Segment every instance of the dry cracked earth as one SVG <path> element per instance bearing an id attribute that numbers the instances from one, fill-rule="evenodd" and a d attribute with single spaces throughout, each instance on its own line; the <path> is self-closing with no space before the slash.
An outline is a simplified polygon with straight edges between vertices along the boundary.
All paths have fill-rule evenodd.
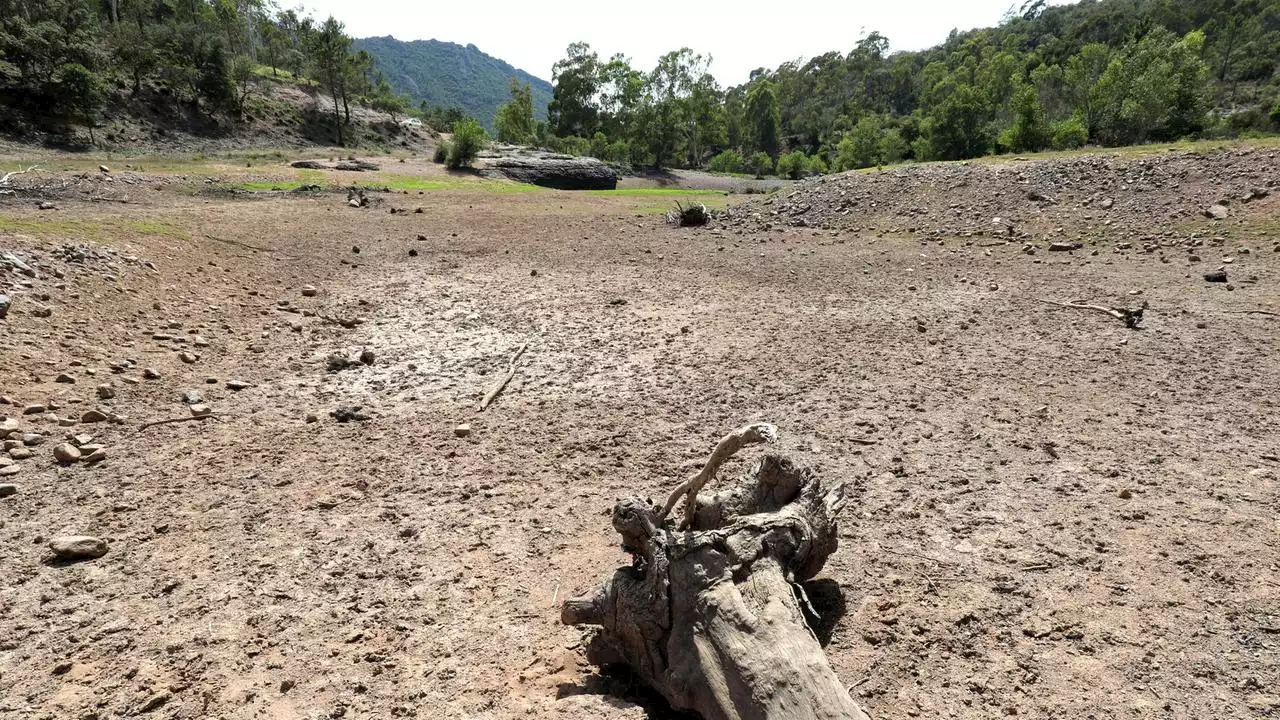
<path id="1" fill-rule="evenodd" d="M 155 175 L 116 173 L 109 198 L 84 177 L 70 193 L 19 192 L 0 201 L 0 290 L 12 303 L 0 325 L 0 415 L 9 417 L 0 502 L 0 718 L 678 718 L 623 671 L 599 672 L 584 660 L 585 631 L 559 625 L 558 602 L 588 590 L 625 560 L 608 521 L 614 501 L 632 494 L 659 499 L 699 465 L 721 434 L 750 420 L 777 423 L 784 452 L 853 489 L 837 551 L 812 592 L 832 666 L 873 718 L 1254 718 L 1280 715 L 1280 316 L 1280 193 L 1240 199 L 1280 180 L 1270 147 L 1204 153 L 1102 157 L 1087 182 L 1041 188 L 1054 160 L 897 170 L 827 179 L 737 205 L 707 229 L 672 228 L 634 197 L 456 188 L 410 194 L 372 193 L 372 207 L 350 208 L 343 192 L 236 194 Z M 83 535 L 104 541 L 105 556 L 63 561 L 49 547 L 54 538 Z M 1146 308 L 1138 331 L 1102 313 L 1050 305 L 1045 300 Z M 526 342 L 514 379 L 485 412 L 476 407 Z M 63 443 L 100 453 L 97 461 L 57 462 Z M 905 173 L 951 173 L 942 192 Z M 1125 184 L 1137 161 L 1169 170 Z M 1223 219 L 1204 216 L 1218 200 L 1231 201 Z M 331 372 L 331 355 L 355 361 Z M 1222 267 L 1229 282 L 1205 281 Z"/>

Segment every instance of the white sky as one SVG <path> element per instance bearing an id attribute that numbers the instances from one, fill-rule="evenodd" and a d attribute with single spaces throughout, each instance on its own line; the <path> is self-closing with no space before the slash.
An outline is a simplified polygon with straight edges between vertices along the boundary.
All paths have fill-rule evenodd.
<path id="1" fill-rule="evenodd" d="M 331 14 L 344 23 L 352 37 L 393 36 L 402 40 L 432 39 L 476 45 L 479 49 L 536 76 L 551 80 L 551 68 L 572 41 L 586 41 L 604 59 L 618 51 L 630 57 L 637 69 L 650 70 L 662 54 L 685 46 L 713 57 L 712 71 L 723 86 L 742 84 L 756 67 L 773 68 L 784 62 L 836 50 L 847 53 L 864 34 L 877 30 L 888 38 L 894 50 L 917 50 L 940 43 L 954 27 L 962 30 L 995 25 L 1010 7 L 1024 0 L 793 0 L 766 3 L 730 0 L 611 2 L 607 0 L 493 0 L 474 2 L 411 0 L 281 0 L 282 7 L 298 1 L 320 21 Z M 1051 0 L 1051 4 L 1064 4 L 1070 0 Z"/>

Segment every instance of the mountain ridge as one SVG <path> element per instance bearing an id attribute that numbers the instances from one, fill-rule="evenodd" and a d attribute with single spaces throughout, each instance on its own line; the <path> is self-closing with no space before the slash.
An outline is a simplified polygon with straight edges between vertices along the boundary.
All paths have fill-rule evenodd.
<path id="1" fill-rule="evenodd" d="M 473 44 L 464 45 L 435 39 L 404 41 L 388 36 L 354 39 L 353 49 L 367 51 L 373 58 L 375 64 L 396 91 L 406 94 L 417 104 L 424 101 L 438 107 L 458 107 L 490 129 L 498 107 L 509 100 L 509 83 L 511 79 L 530 85 L 533 94 L 535 118 L 544 119 L 552 91 L 551 83 L 486 53 Z"/>

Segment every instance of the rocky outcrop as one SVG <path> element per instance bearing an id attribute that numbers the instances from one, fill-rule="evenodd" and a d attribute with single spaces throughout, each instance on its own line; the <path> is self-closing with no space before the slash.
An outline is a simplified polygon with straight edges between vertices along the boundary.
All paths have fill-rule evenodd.
<path id="1" fill-rule="evenodd" d="M 598 159 L 545 153 L 521 153 L 496 157 L 488 160 L 480 172 L 485 177 L 502 178 L 549 188 L 565 190 L 616 190 L 618 179 L 617 172 Z"/>

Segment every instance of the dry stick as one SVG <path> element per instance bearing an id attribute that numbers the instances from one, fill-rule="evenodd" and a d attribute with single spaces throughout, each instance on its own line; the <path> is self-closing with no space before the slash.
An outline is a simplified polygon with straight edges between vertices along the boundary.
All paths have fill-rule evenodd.
<path id="1" fill-rule="evenodd" d="M 148 422 L 139 427 L 139 432 L 155 426 L 177 423 L 195 421 L 201 421 L 216 417 L 213 413 L 208 415 L 174 418 Z"/>
<path id="2" fill-rule="evenodd" d="M 527 348 L 529 342 L 525 342 L 517 351 L 509 362 L 509 367 L 507 372 L 497 385 L 496 385 L 484 396 L 479 405 L 479 410 L 482 412 L 487 408 L 513 378 L 516 371 L 516 364 Z"/>
<path id="3" fill-rule="evenodd" d="M 1041 302 L 1060 307 L 1071 309 L 1089 310 L 1104 313 L 1124 322 L 1128 326 L 1132 328 L 1136 327 L 1135 316 L 1139 321 L 1141 317 L 1140 311 L 1134 312 L 1105 306 L 1073 303 L 1066 303 L 1045 299 L 1040 299 Z"/>
<path id="4" fill-rule="evenodd" d="M 701 471 L 675 489 L 668 498 L 663 508 L 656 518 L 656 524 L 660 526 L 682 495 L 686 498 L 684 519 L 680 528 L 687 528 L 691 523 L 695 514 L 697 493 L 713 478 L 720 467 L 739 450 L 748 445 L 777 442 L 777 429 L 774 425 L 766 423 L 756 423 L 741 427 L 722 438 Z"/>
<path id="5" fill-rule="evenodd" d="M 1228 314 L 1255 314 L 1276 317 L 1280 317 L 1280 312 L 1276 312 L 1263 310 L 1244 310 L 1242 311 L 1223 311 Z"/>
<path id="6" fill-rule="evenodd" d="M 16 175 L 25 174 L 39 169 L 37 165 L 33 165 L 24 170 L 12 171 L 6 174 L 2 177 L 0 177 L 0 186 L 6 186 L 11 178 Z"/>

